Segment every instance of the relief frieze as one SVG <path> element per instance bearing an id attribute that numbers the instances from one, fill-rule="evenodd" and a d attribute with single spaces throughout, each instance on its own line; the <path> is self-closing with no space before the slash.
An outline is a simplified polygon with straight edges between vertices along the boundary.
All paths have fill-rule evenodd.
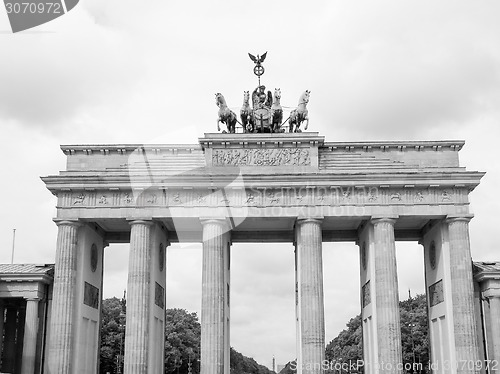
<path id="1" fill-rule="evenodd" d="M 70 208 L 94 207 L 101 208 L 155 206 L 162 207 L 221 207 L 225 206 L 244 207 L 289 206 L 350 206 L 405 205 L 429 205 L 468 204 L 467 190 L 453 189 L 445 189 L 441 190 L 421 188 L 404 189 L 398 188 L 353 186 L 290 187 L 272 188 L 257 186 L 259 187 L 208 189 L 148 189 L 139 193 L 131 191 L 107 191 L 103 190 L 90 193 L 83 192 L 64 193 L 59 196 L 59 206 Z"/>
<path id="2" fill-rule="evenodd" d="M 307 166 L 311 165 L 310 149 L 302 148 L 282 148 L 278 149 L 213 149 L 212 160 L 213 166 Z"/>
<path id="3" fill-rule="evenodd" d="M 429 303 L 431 307 L 432 307 L 444 301 L 444 295 L 443 284 L 442 280 L 440 280 L 430 286 L 429 287 Z"/>

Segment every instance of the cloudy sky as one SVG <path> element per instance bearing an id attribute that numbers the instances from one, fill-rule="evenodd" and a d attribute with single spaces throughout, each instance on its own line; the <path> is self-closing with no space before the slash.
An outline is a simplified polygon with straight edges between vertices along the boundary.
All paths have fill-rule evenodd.
<path id="1" fill-rule="evenodd" d="M 197 138 L 216 129 L 215 92 L 222 92 L 231 108 L 240 108 L 243 90 L 253 90 L 257 84 L 247 52 L 259 55 L 268 50 L 263 81 L 269 88 L 281 87 L 283 105 L 294 106 L 305 89 L 312 90 L 309 106 L 310 131 L 319 131 L 328 141 L 465 139 L 460 162 L 470 170 L 487 171 L 481 185 L 471 194 L 472 209 L 476 216 L 471 223 L 471 243 L 474 260 L 500 260 L 498 245 L 493 241 L 498 227 L 500 172 L 497 147 L 500 136 L 500 3 L 496 1 L 395 1 L 316 1 L 312 2 L 296 1 L 176 1 L 82 0 L 70 13 L 41 27 L 12 35 L 6 13 L 0 10 L 0 125 L 3 148 L 0 191 L 3 198 L 0 231 L 0 263 L 10 263 L 13 228 L 17 228 L 15 262 L 53 263 L 57 230 L 53 223 L 55 200 L 38 177 L 64 170 L 65 160 L 59 144 L 114 143 L 197 143 Z M 293 248 L 291 244 L 253 245 L 234 244 L 232 259 L 232 346 L 269 367 L 273 353 L 281 364 L 295 357 Z M 325 297 L 327 342 L 336 336 L 350 318 L 359 312 L 359 282 L 358 251 L 354 243 L 340 244 L 324 244 Z M 178 307 L 200 312 L 201 246 L 171 246 L 168 251 L 167 307 Z M 398 243 L 397 249 L 401 298 L 424 290 L 421 248 L 417 243 Z M 120 296 L 126 286 L 127 246 L 111 245 L 106 251 L 105 297 Z"/>

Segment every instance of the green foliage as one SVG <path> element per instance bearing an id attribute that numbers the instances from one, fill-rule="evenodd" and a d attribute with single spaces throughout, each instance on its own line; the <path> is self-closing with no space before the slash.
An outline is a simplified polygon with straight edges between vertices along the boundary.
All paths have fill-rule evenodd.
<path id="1" fill-rule="evenodd" d="M 296 372 L 296 362 L 295 360 L 287 363 L 283 369 L 278 373 L 280 374 L 295 374 Z"/>
<path id="2" fill-rule="evenodd" d="M 401 327 L 403 354 L 403 362 L 408 363 L 422 363 L 426 364 L 429 360 L 428 318 L 427 314 L 426 295 L 417 295 L 416 297 L 400 302 Z"/>
<path id="3" fill-rule="evenodd" d="M 117 373 L 117 362 L 120 362 L 123 366 L 123 361 L 121 359 L 124 349 L 124 341 L 123 339 L 125 331 L 124 320 L 122 312 L 125 312 L 125 305 L 124 301 L 117 298 L 103 299 L 101 313 L 101 336 L 100 359 L 100 374 L 111 373 Z"/>
<path id="4" fill-rule="evenodd" d="M 356 362 L 362 359 L 363 355 L 362 330 L 361 325 L 361 316 L 359 315 L 350 320 L 347 324 L 347 329 L 343 331 L 327 345 L 325 355 L 326 360 L 330 362 Z"/>
<path id="5" fill-rule="evenodd" d="M 266 367 L 257 363 L 253 358 L 249 358 L 243 355 L 232 348 L 231 347 L 230 354 L 230 374 L 269 374 L 274 373 Z"/>
<path id="6" fill-rule="evenodd" d="M 199 373 L 201 330 L 200 324 L 196 313 L 190 313 L 183 309 L 166 309 L 165 337 L 165 369 L 166 373 L 170 373 L 187 374 L 190 363 L 193 373 Z"/>
<path id="7" fill-rule="evenodd" d="M 167 309 L 165 316 L 165 374 L 189 374 L 189 364 L 191 364 L 191 374 L 200 374 L 200 355 L 201 327 L 196 313 L 190 313 L 183 309 Z M 125 321 L 121 312 L 125 312 L 125 301 L 114 298 L 103 300 L 102 307 L 100 365 L 100 374 L 117 373 L 117 364 L 122 356 L 124 348 L 122 339 L 125 331 Z M 231 348 L 230 353 L 230 374 L 269 374 L 274 373 L 264 366 L 260 365 L 253 359 L 245 356 Z M 123 373 L 123 360 L 121 360 L 122 367 L 121 373 Z"/>
<path id="8" fill-rule="evenodd" d="M 426 300 L 426 295 L 417 295 L 416 297 L 400 302 L 400 312 L 403 358 L 403 363 L 423 363 L 424 372 L 429 358 L 428 345 L 428 322 Z M 355 362 L 362 359 L 363 355 L 361 316 L 359 315 L 350 320 L 347 324 L 347 329 L 344 330 L 326 346 L 325 358 L 330 362 Z M 292 374 L 290 371 L 282 374 Z"/>

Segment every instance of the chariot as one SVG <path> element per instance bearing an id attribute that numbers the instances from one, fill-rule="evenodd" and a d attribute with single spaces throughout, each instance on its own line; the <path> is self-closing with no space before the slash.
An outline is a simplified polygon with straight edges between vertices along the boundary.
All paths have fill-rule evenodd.
<path id="1" fill-rule="evenodd" d="M 227 132 L 232 133 L 236 133 L 236 123 L 240 124 L 244 133 L 272 133 L 285 132 L 285 123 L 289 120 L 289 132 L 300 132 L 300 126 L 302 122 L 306 123 L 304 129 L 308 128 L 308 112 L 306 107 L 309 100 L 310 91 L 306 90 L 301 96 L 297 108 L 291 111 L 289 117 L 283 122 L 283 109 L 280 103 L 281 95 L 281 90 L 277 87 L 272 95 L 271 91 L 266 91 L 266 87 L 260 84 L 260 76 L 264 73 L 264 69 L 261 64 L 265 59 L 267 52 L 261 56 L 257 55 L 257 57 L 249 54 L 250 57 L 256 64 L 254 72 L 259 78 L 259 86 L 253 90 L 251 97 L 249 91 L 244 91 L 244 95 L 243 104 L 240 111 L 241 123 L 234 112 L 228 108 L 224 96 L 218 92 L 216 95 L 216 103 L 219 108 L 219 113 L 217 122 L 218 130 L 220 131 L 219 122 L 227 125 Z M 250 106 L 250 96 L 252 100 L 252 106 Z"/>

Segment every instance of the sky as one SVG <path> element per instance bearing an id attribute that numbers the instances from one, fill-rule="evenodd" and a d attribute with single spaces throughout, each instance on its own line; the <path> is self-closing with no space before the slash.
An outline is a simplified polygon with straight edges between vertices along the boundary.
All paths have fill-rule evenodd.
<path id="1" fill-rule="evenodd" d="M 309 131 L 317 131 L 329 141 L 408 140 L 466 140 L 459 159 L 466 170 L 487 172 L 480 185 L 470 194 L 471 208 L 475 216 L 470 225 L 471 248 L 474 261 L 500 260 L 495 234 L 498 227 L 495 213 L 499 211 L 500 171 L 497 147 L 500 136 L 500 2 L 483 0 L 473 1 L 384 0 L 372 1 L 176 1 L 82 0 L 71 12 L 49 23 L 14 35 L 11 31 L 6 13 L 0 10 L 0 130 L 4 157 L 0 160 L 2 208 L 0 219 L 0 263 L 10 263 L 14 229 L 16 229 L 15 263 L 54 263 L 57 229 L 53 221 L 56 199 L 46 188 L 39 176 L 54 175 L 65 168 L 65 157 L 59 148 L 60 144 L 149 143 L 196 143 L 205 132 L 216 132 L 217 109 L 213 94 L 222 92 L 231 108 L 239 111 L 245 90 L 252 90 L 258 85 L 248 53 L 259 54 L 268 51 L 262 82 L 270 89 L 281 87 L 283 106 L 295 107 L 303 90 L 311 90 Z M 293 249 L 291 244 L 250 245 L 237 243 L 232 247 L 231 346 L 270 367 L 273 353 L 280 364 L 295 358 Z M 325 243 L 323 247 L 326 329 L 326 341 L 332 340 L 359 311 L 359 252 L 354 243 Z M 167 306 L 199 312 L 201 305 L 201 245 L 172 245 L 167 252 Z M 417 243 L 397 243 L 400 298 L 424 291 L 422 249 Z M 104 297 L 121 296 L 126 285 L 127 245 L 110 245 L 105 254 Z"/>

